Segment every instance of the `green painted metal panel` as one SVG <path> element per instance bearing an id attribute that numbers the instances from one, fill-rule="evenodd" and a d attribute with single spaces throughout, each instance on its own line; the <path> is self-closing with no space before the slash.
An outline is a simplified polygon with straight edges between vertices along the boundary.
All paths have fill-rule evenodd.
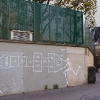
<path id="1" fill-rule="evenodd" d="M 0 38 L 3 39 L 10 39 L 10 30 L 20 30 L 29 31 L 33 31 L 33 41 L 50 42 L 66 43 L 71 44 L 84 44 L 91 43 L 91 36 L 89 32 L 89 29 L 86 28 L 86 37 L 84 37 L 83 30 L 83 14 L 82 12 L 69 9 L 63 8 L 56 6 L 54 6 L 43 4 L 38 3 L 24 0 L 0 0 Z"/>

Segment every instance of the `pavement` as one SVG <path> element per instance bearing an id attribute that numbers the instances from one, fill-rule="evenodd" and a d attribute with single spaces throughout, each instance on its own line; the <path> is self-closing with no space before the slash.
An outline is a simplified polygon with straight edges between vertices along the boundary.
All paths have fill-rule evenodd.
<path id="1" fill-rule="evenodd" d="M 79 86 L 72 87 L 68 87 L 60 89 L 45 90 L 41 91 L 26 93 L 19 94 L 6 96 L 2 96 L 1 95 L 0 100 L 100 100 L 100 73 L 99 73 L 97 74 L 96 75 L 96 83 L 94 84 L 90 84 Z"/>

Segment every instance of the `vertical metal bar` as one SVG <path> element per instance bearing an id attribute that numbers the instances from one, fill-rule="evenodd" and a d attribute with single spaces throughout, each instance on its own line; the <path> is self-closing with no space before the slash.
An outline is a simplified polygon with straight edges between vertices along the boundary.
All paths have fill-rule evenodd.
<path id="1" fill-rule="evenodd" d="M 86 24 L 84 16 L 83 17 L 82 21 L 83 19 L 83 42 L 84 40 L 83 44 L 86 44 L 86 27 L 85 29 Z M 82 13 L 81 11 L 82 15 L 84 14 Z"/>
<path id="2" fill-rule="evenodd" d="M 17 30 L 19 30 L 19 3 L 20 1 L 19 0 L 15 3 L 17 3 L 17 8 L 18 6 L 17 11 Z"/>
<path id="3" fill-rule="evenodd" d="M 30 2 L 32 3 L 32 11 L 33 15 L 32 18 L 33 16 L 32 22 L 33 20 L 33 31 L 32 29 L 33 32 L 32 39 L 34 42 L 34 2 Z"/>
<path id="4" fill-rule="evenodd" d="M 69 13 L 70 18 L 70 22 L 69 20 L 70 23 L 69 22 L 70 27 L 70 45 L 71 43 L 71 11 L 69 11 L 70 15 Z"/>
<path id="5" fill-rule="evenodd" d="M 43 17 L 42 19 L 43 16 L 42 11 L 43 13 L 42 8 L 44 5 L 40 4 L 41 5 L 41 9 L 39 10 L 41 10 L 40 14 L 41 12 L 40 17 L 40 33 L 41 37 L 40 38 L 40 42 L 43 38 L 42 39 L 43 32 L 42 34 L 43 26 L 43 20 L 42 22 Z"/>
<path id="6" fill-rule="evenodd" d="M 77 11 L 74 11 L 75 15 L 74 28 L 75 35 L 73 36 L 75 36 L 74 43 L 76 43 L 76 45 L 78 41 L 77 40 L 77 18 L 76 17 Z"/>
<path id="7" fill-rule="evenodd" d="M 10 34 L 11 36 L 10 31 L 10 0 L 9 0 L 8 11 L 8 24 L 7 28 L 8 26 L 7 30 L 8 28 L 7 34 L 8 32 L 7 36 L 7 39 L 10 39 Z"/>
<path id="8" fill-rule="evenodd" d="M 65 9 L 63 7 L 63 41 L 65 44 Z"/>
<path id="9" fill-rule="evenodd" d="M 28 7 L 27 3 L 29 2 L 25 1 L 24 0 L 25 4 L 26 7 L 25 8 L 25 15 L 26 13 L 25 17 L 26 17 L 25 19 L 27 20 L 27 16 Z M 23 21 L 25 22 L 23 24 L 25 23 L 25 28 L 24 25 L 23 26 L 24 28 L 21 29 L 27 30 L 27 21 Z"/>
<path id="10" fill-rule="evenodd" d="M 33 39 L 35 42 L 35 16 L 36 12 L 35 14 L 36 8 L 35 10 L 36 6 L 36 3 L 34 1 L 34 13 L 33 11 L 34 15 L 33 13 L 34 17 L 34 30 Z"/>
<path id="11" fill-rule="evenodd" d="M 40 26 L 41 14 L 41 4 L 39 3 L 35 3 L 35 10 L 34 8 L 35 16 L 35 22 L 34 23 L 35 27 L 34 31 L 35 29 L 35 41 L 40 41 L 41 36 L 40 31 Z"/>
<path id="12" fill-rule="evenodd" d="M 81 11 L 81 15 L 82 25 L 82 44 L 84 44 L 84 38 L 85 38 L 83 33 L 84 33 L 83 27 L 84 29 L 83 22 L 83 13 Z M 85 34 L 86 34 L 86 33 L 85 32 Z"/>
<path id="13" fill-rule="evenodd" d="M 51 34 L 50 25 L 50 5 L 49 8 L 49 42 L 51 39 L 50 38 Z"/>
<path id="14" fill-rule="evenodd" d="M 1 23 L 2 21 L 1 30 L 1 36 L 0 36 L 2 40 L 3 34 L 2 36 L 3 30 L 3 12 L 1 12 L 2 16 Z M 2 9 L 2 5 L 1 6 L 1 11 Z M 0 2 L 2 3 L 2 1 Z"/>
<path id="15" fill-rule="evenodd" d="M 89 28 L 88 26 L 88 30 L 89 38 L 89 46 L 91 43 L 91 36 L 89 32 Z"/>
<path id="16" fill-rule="evenodd" d="M 58 41 L 58 35 L 57 37 L 58 31 L 58 7 L 56 7 L 56 41 Z"/>

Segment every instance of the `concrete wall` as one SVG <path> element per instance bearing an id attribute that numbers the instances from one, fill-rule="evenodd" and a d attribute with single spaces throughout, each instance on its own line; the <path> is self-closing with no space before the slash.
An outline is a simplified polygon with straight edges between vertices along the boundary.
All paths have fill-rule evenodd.
<path id="1" fill-rule="evenodd" d="M 89 50 L 88 48 L 76 47 L 63 46 L 51 45 L 46 45 L 32 44 L 18 43 L 14 43 L 0 42 L 0 95 L 16 94 L 17 93 L 27 92 L 40 90 L 44 90 L 44 86 L 48 84 L 48 88 L 52 89 L 54 84 L 58 84 L 60 88 L 68 86 L 75 86 L 80 85 L 87 84 L 87 70 L 88 66 L 93 66 L 94 64 L 93 59 L 93 55 Z"/>
<path id="2" fill-rule="evenodd" d="M 73 70 L 68 71 L 67 74 L 68 84 L 69 82 L 68 86 L 74 86 L 78 85 L 87 84 L 88 76 L 87 78 L 88 74 L 88 67 L 90 66 L 94 66 L 94 59 L 93 61 L 94 57 L 92 53 L 91 53 L 89 49 L 85 48 L 77 47 L 67 47 L 67 56 L 70 60 L 72 62 L 70 62 L 73 69 Z"/>
<path id="3" fill-rule="evenodd" d="M 88 79 L 87 75 L 88 76 L 88 67 L 94 66 L 94 57 L 93 54 L 90 51 L 89 49 L 87 49 L 85 50 L 85 59 L 84 59 L 85 67 L 84 67 L 84 79 L 85 79 L 84 83 L 86 83 Z M 87 66 L 89 66 L 87 67 Z"/>

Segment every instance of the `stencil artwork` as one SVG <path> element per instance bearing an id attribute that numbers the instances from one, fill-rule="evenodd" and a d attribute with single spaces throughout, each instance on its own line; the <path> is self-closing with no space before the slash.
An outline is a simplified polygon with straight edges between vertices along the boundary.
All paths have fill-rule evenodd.
<path id="1" fill-rule="evenodd" d="M 8 69 L 14 67 L 31 67 L 33 68 L 33 72 L 41 72 L 44 70 L 41 68 L 45 67 L 48 68 L 48 73 L 56 73 L 62 70 L 64 70 L 65 79 L 66 79 L 66 75 L 67 71 L 72 71 L 74 75 L 77 75 L 81 67 L 82 66 L 77 66 L 77 70 L 75 72 L 73 66 L 69 58 L 67 58 L 65 54 L 62 52 L 66 50 L 65 49 L 61 49 L 62 54 L 51 53 L 47 53 L 47 57 L 43 57 L 43 54 L 39 52 L 33 52 L 33 56 L 14 56 L 13 54 L 13 56 L 6 53 L 7 54 L 2 54 L 2 56 L 0 58 L 0 64 L 1 68 L 6 69 Z M 68 84 L 67 80 L 66 81 Z"/>

